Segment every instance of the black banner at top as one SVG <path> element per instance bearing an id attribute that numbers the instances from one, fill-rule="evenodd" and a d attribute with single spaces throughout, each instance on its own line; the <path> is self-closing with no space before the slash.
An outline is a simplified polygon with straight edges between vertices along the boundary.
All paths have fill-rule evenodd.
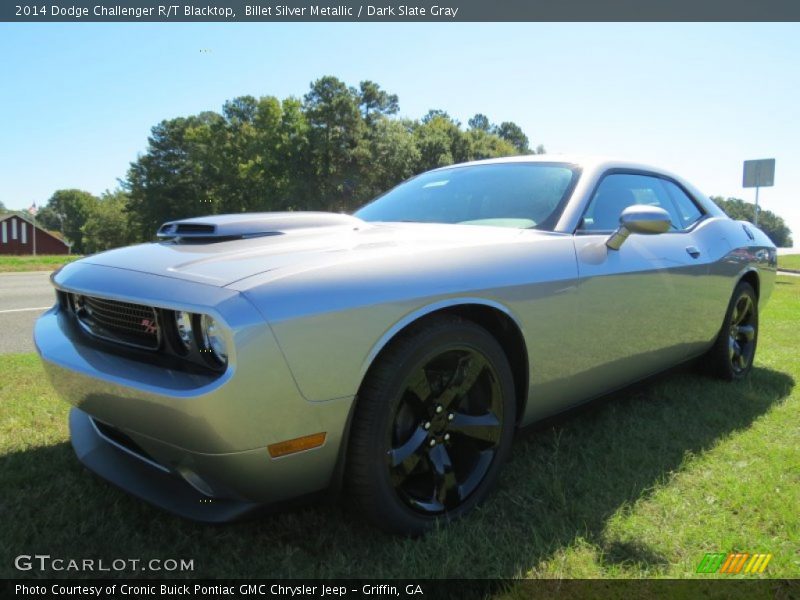
<path id="1" fill-rule="evenodd" d="M 15 22 L 291 22 L 486 22 L 585 21 L 608 22 L 659 21 L 800 21 L 800 1 L 796 0 L 451 0 L 390 0 L 364 4 L 362 0 L 341 0 L 335 3 L 283 0 L 235 0 L 226 2 L 211 0 L 48 0 L 38 1 L 6 0 L 0 4 L 0 21 Z"/>

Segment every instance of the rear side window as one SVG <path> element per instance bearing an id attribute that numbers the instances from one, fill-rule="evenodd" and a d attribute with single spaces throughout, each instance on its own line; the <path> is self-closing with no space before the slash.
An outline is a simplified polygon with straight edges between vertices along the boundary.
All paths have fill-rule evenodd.
<path id="1" fill-rule="evenodd" d="M 677 229 L 676 222 L 678 218 L 674 205 L 662 184 L 662 180 L 656 177 L 644 175 L 624 173 L 613 173 L 604 177 L 597 189 L 588 207 L 581 227 L 582 231 L 610 232 L 618 228 L 621 213 L 627 207 L 639 204 L 661 207 L 669 213 L 673 224 L 673 228 Z"/>
<path id="2" fill-rule="evenodd" d="M 589 232 L 611 232 L 618 227 L 621 213 L 627 207 L 640 204 L 662 208 L 669 214 L 671 222 L 671 231 L 685 230 L 701 217 L 702 213 L 691 199 L 682 189 L 670 181 L 656 176 L 628 173 L 612 173 L 603 178 L 589 204 L 580 227 L 580 231 Z"/>
<path id="3" fill-rule="evenodd" d="M 694 201 L 681 188 L 671 181 L 663 180 L 663 184 L 666 188 L 672 200 L 675 204 L 679 219 L 678 228 L 682 230 L 688 228 L 699 220 L 704 215 Z"/>

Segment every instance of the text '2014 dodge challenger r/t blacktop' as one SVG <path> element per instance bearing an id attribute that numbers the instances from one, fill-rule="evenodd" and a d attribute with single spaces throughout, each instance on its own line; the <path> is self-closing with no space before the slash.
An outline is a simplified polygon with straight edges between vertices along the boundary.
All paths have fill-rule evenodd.
<path id="1" fill-rule="evenodd" d="M 517 428 L 697 357 L 717 376 L 730 380 L 742 379 L 751 369 L 758 338 L 758 317 L 775 284 L 776 248 L 758 228 L 731 219 L 686 181 L 663 170 L 624 161 L 540 156 L 488 160 L 442 168 L 413 177 L 350 215 L 305 212 L 220 215 L 167 222 L 156 232 L 160 241 L 105 252 L 71 263 L 52 275 L 58 302 L 36 322 L 35 343 L 55 388 L 71 403 L 70 426 L 73 448 L 86 467 L 132 494 L 179 515 L 203 521 L 229 521 L 254 510 L 341 488 L 371 523 L 393 532 L 419 535 L 438 520 L 463 516 L 491 490 Z"/>

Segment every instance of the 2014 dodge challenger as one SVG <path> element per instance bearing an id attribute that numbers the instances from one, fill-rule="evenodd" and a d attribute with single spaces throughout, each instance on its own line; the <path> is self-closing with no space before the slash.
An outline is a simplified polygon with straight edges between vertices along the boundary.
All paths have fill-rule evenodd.
<path id="1" fill-rule="evenodd" d="M 307 212 L 219 215 L 166 222 L 156 233 L 160 241 L 99 253 L 65 266 L 52 276 L 58 302 L 35 323 L 34 340 L 53 385 L 71 403 L 70 426 L 73 448 L 84 466 L 134 495 L 179 515 L 207 522 L 230 521 L 263 506 L 277 506 L 341 487 L 369 521 L 391 532 L 420 535 L 438 520 L 463 516 L 489 493 L 518 428 L 697 357 L 717 376 L 736 381 L 750 372 L 757 344 L 759 311 L 773 290 L 777 252 L 768 238 L 751 224 L 730 220 L 715 204 L 680 177 L 646 165 L 601 159 L 526 156 L 461 164 L 424 173 L 401 184 L 351 215 Z"/>

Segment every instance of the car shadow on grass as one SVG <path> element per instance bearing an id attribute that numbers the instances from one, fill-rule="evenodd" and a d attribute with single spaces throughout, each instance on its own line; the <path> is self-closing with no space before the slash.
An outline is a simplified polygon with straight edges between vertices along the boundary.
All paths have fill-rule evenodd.
<path id="1" fill-rule="evenodd" d="M 707 379 L 683 369 L 603 398 L 571 413 L 542 423 L 519 436 L 493 495 L 467 519 L 442 527 L 421 539 L 392 538 L 369 527 L 343 501 L 286 511 L 245 522 L 216 526 L 192 523 L 164 513 L 134 499 L 85 471 L 73 456 L 68 442 L 0 457 L 0 483 L 5 490 L 0 505 L 4 518 L 1 576 L 97 576 L 92 572 L 19 572 L 13 569 L 14 555 L 39 553 L 68 558 L 192 559 L 193 570 L 181 572 L 130 571 L 100 573 L 104 576 L 275 577 L 341 578 L 513 577 L 525 574 L 557 556 L 560 550 L 584 543 L 598 550 L 603 564 L 635 566 L 653 575 L 667 567 L 667 558 L 639 543 L 605 539 L 604 532 L 610 516 L 648 495 L 653 488 L 683 468 L 687 457 L 708 451 L 723 438 L 749 427 L 754 420 L 790 394 L 795 382 L 788 374 L 757 367 L 746 381 L 733 385 Z"/>

